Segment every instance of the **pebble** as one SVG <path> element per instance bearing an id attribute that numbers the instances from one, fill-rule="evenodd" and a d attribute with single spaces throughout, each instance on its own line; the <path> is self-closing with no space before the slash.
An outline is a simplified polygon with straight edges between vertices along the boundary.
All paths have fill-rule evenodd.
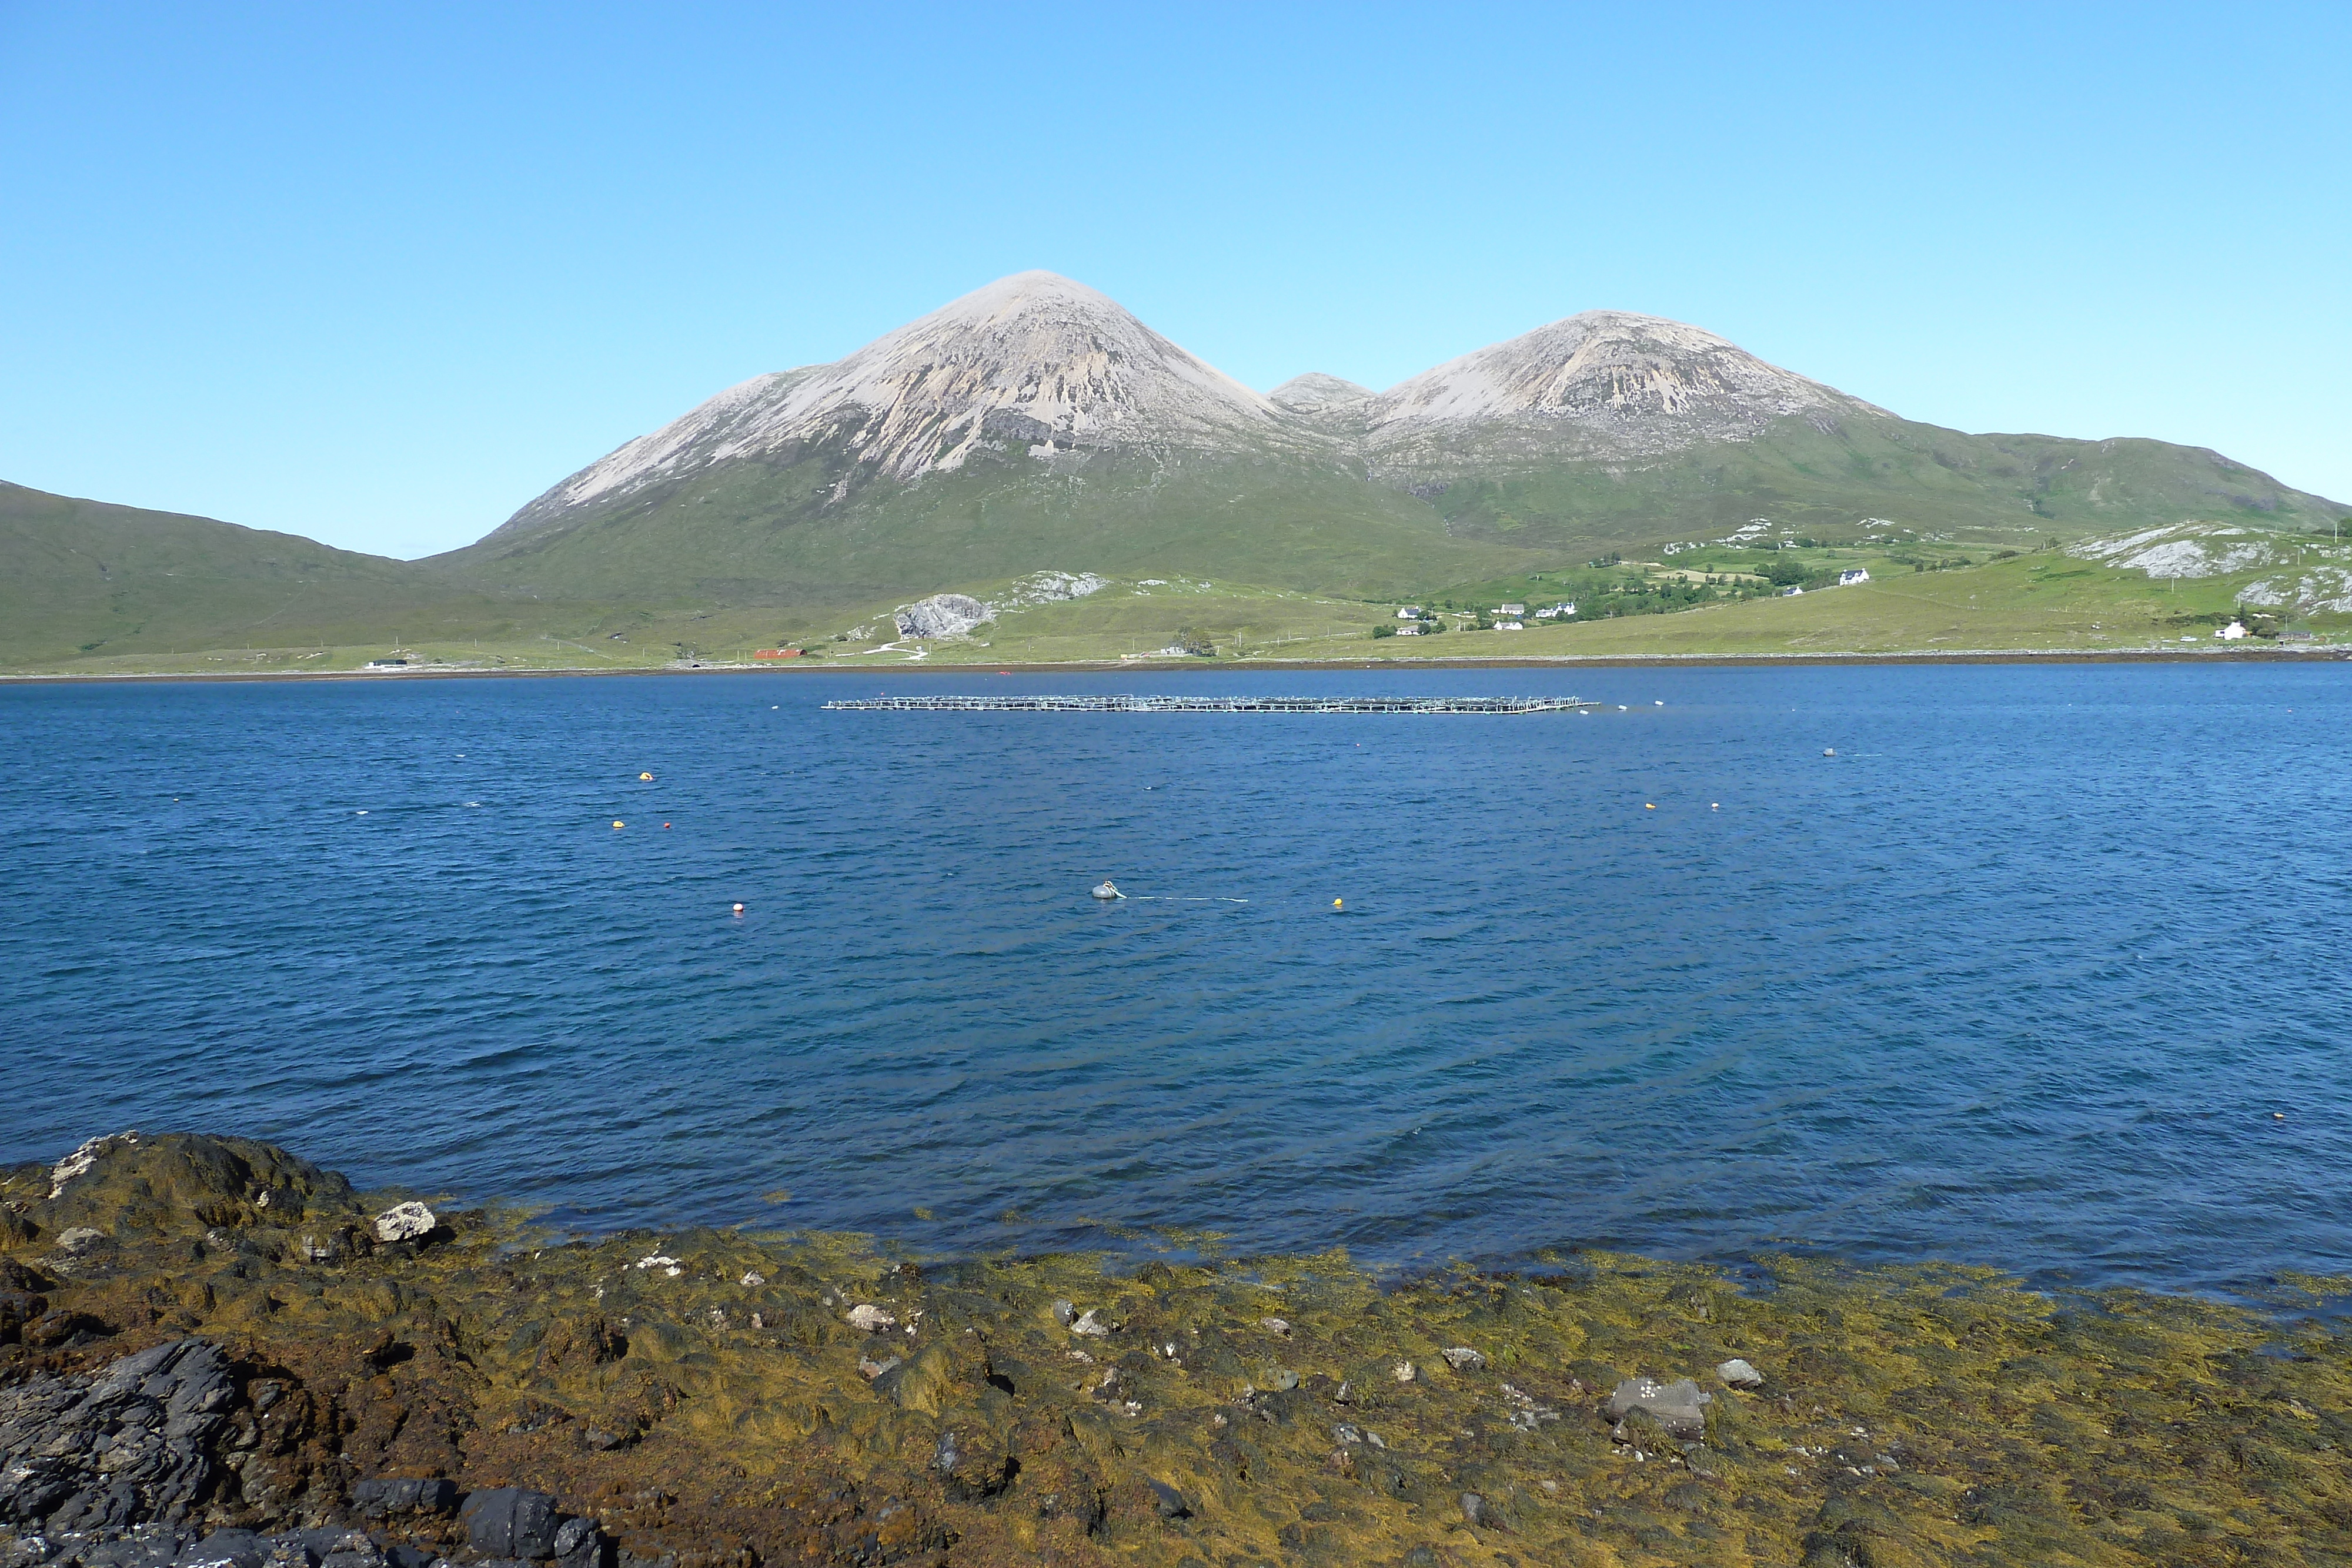
<path id="1" fill-rule="evenodd" d="M 1391 1370 L 1393 1380 L 1400 1384 L 1409 1384 L 1414 1381 L 1416 1375 L 1416 1369 L 1411 1361 L 1401 1361 L 1393 1365 Z"/>
<path id="2" fill-rule="evenodd" d="M 896 1324 L 897 1319 L 890 1313 L 872 1304 L 859 1303 L 847 1313 L 846 1320 L 851 1325 L 868 1333 L 878 1333 Z"/>

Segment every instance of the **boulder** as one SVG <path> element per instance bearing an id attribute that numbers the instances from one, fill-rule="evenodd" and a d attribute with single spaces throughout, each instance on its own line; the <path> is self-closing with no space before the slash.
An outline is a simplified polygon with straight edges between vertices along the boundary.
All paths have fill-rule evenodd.
<path id="1" fill-rule="evenodd" d="M 178 1568 L 261 1568 L 270 1554 L 268 1543 L 250 1530 L 226 1529 L 215 1531 L 176 1558 Z"/>
<path id="2" fill-rule="evenodd" d="M 423 1202 L 412 1200 L 401 1203 L 374 1217 L 373 1223 L 374 1234 L 379 1242 L 389 1244 L 417 1239 L 429 1234 L 438 1222 L 434 1211 Z"/>
<path id="3" fill-rule="evenodd" d="M 108 1239 L 102 1231 L 89 1226 L 77 1226 L 68 1228 L 58 1235 L 57 1243 L 59 1249 L 70 1255 L 79 1256 L 88 1253 L 104 1243 Z"/>
<path id="4" fill-rule="evenodd" d="M 1765 1378 L 1751 1364 L 1743 1359 L 1734 1358 L 1721 1364 L 1715 1369 L 1717 1377 L 1729 1386 L 1740 1388 L 1755 1388 L 1762 1386 Z"/>
<path id="5" fill-rule="evenodd" d="M 1443 1349 L 1440 1354 L 1455 1372 L 1484 1370 L 1486 1364 L 1486 1357 L 1475 1348 L 1464 1346 Z"/>
<path id="6" fill-rule="evenodd" d="M 1620 1383 L 1607 1402 L 1606 1412 L 1612 1423 L 1622 1423 L 1636 1411 L 1647 1415 L 1670 1437 L 1683 1440 L 1703 1440 L 1706 1429 L 1704 1406 L 1712 1397 L 1699 1390 L 1693 1380 L 1685 1378 L 1667 1385 L 1649 1376 L 1638 1376 Z"/>
<path id="7" fill-rule="evenodd" d="M 612 1545 L 593 1521 L 583 1518 L 565 1520 L 556 1532 L 553 1543 L 554 1555 L 561 1568 L 607 1568 L 612 1555 Z"/>
<path id="8" fill-rule="evenodd" d="M 555 1555 L 555 1542 L 561 1523 L 554 1497 L 543 1492 L 509 1487 L 474 1492 L 466 1499 L 459 1514 L 472 1549 L 482 1556 L 504 1559 L 544 1560 Z"/>

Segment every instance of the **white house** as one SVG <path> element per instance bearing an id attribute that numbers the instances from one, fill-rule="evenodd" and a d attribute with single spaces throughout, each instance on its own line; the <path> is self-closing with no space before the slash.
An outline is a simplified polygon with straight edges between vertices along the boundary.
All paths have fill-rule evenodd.
<path id="1" fill-rule="evenodd" d="M 1839 581 L 1839 586 L 1848 586 L 1870 581 L 1870 572 L 1865 569 L 1856 569 L 1841 571 Z"/>
<path id="2" fill-rule="evenodd" d="M 2213 635 L 2218 638 L 2225 640 L 2237 640 L 2246 638 L 2249 634 L 2248 629 L 2239 621 L 2234 619 L 2226 625 L 2216 632 Z"/>
<path id="3" fill-rule="evenodd" d="M 1561 616 L 1573 616 L 1576 612 L 1576 605 L 1571 601 L 1559 603 L 1538 611 L 1535 613 L 1538 619 L 1549 619 Z"/>
<path id="4" fill-rule="evenodd" d="M 1527 606 L 1523 603 L 1506 603 L 1498 606 L 1498 613 L 1504 617 L 1514 618 L 1523 617 L 1527 612 Z"/>
<path id="5" fill-rule="evenodd" d="M 1522 622 L 1512 620 L 1495 622 L 1494 629 L 1498 632 L 1507 631 L 1514 632 L 1525 629 Z"/>
<path id="6" fill-rule="evenodd" d="M 1413 636 L 1423 634 L 1423 630 L 1418 622 L 1409 622 L 1396 628 L 1396 635 Z"/>
<path id="7" fill-rule="evenodd" d="M 1424 612 L 1421 606 L 1407 606 L 1399 609 L 1396 612 L 1396 618 L 1401 621 L 1419 621 Z"/>
<path id="8" fill-rule="evenodd" d="M 1801 586 L 1791 586 L 1783 590 L 1781 596 L 1801 596 L 1805 591 Z"/>

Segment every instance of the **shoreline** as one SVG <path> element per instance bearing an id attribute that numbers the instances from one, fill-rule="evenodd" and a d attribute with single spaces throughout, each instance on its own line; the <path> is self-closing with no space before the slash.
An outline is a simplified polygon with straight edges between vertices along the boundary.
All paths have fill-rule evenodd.
<path id="1" fill-rule="evenodd" d="M 146 1351 L 207 1369 L 216 1433 L 183 1423 L 175 1454 L 218 1482 L 176 1517 L 149 1520 L 142 1563 L 195 1564 L 204 1531 L 327 1531 L 344 1568 L 458 1568 L 531 1555 L 481 1530 L 476 1500 L 520 1487 L 583 1548 L 561 1568 L 756 1568 L 777 1563 L 1251 1567 L 2003 1562 L 2337 1563 L 2352 1510 L 2352 1334 L 2323 1314 L 2352 1281 L 2289 1281 L 2272 1312 L 2131 1289 L 2044 1295 L 1998 1270 L 1937 1263 L 1882 1267 L 1781 1256 L 1748 1271 L 1597 1252 L 1553 1255 L 1510 1273 L 1459 1266 L 1379 1281 L 1340 1254 L 1201 1259 L 1049 1252 L 925 1261 L 871 1236 L 690 1228 L 562 1239 L 515 1213 L 359 1194 L 341 1177 L 283 1150 L 237 1138 L 131 1134 L 92 1140 L 60 1163 L 0 1170 L 0 1441 L 54 1455 L 106 1370 Z M 123 1568 L 123 1533 L 67 1533 L 79 1507 L 52 1486 L 30 1526 L 0 1511 L 0 1560 L 59 1568 Z M 383 1507 L 386 1481 L 439 1481 L 433 1506 Z M 39 1469 L 0 1453 L 0 1493 Z"/>
<path id="2" fill-rule="evenodd" d="M 1248 660 L 1154 663 L 1089 661 L 983 664 L 913 661 L 856 665 L 713 664 L 688 668 L 562 666 L 529 669 L 420 668 L 398 671 L 326 671 L 0 673 L 0 685 L 182 682 L 229 683 L 383 682 L 466 679 L 548 679 L 635 676 L 734 675 L 813 676 L 866 674 L 880 672 L 995 675 L 1004 673 L 1092 674 L 1174 670 L 1201 672 L 1477 669 L 1754 667 L 1939 664 L 2319 664 L 2352 661 L 2352 649 L 2252 649 L 2234 647 L 2206 650 L 1977 650 L 1919 652 L 1560 655 L 1510 658 L 1438 656 L 1406 659 Z"/>

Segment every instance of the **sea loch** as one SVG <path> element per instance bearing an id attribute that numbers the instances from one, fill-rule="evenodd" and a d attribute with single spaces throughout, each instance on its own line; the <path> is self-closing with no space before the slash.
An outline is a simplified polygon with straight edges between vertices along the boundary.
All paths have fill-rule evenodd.
<path id="1" fill-rule="evenodd" d="M 1991 1262 L 2044 1278 L 2253 1293 L 2274 1272 L 2352 1267 L 2352 1114 L 2344 1107 L 2348 687 L 2339 668 L 2060 665 L 928 677 L 918 672 L 653 678 L 0 688 L 9 916 L 0 990 L 16 1089 L 0 1099 L 0 1160 L 53 1159 L 89 1134 L 127 1127 L 236 1132 L 329 1157 L 363 1181 L 530 1202 L 575 1228 L 734 1220 L 874 1231 L 938 1251 L 1123 1245 L 1133 1232 L 1220 1233 L 1236 1249 L 1346 1249 L 1374 1264 L 1520 1260 L 1561 1245 L 1724 1260 L 1774 1249 Z M 822 712 L 833 696 L 1046 691 L 1584 695 L 1601 712 L 1512 716 Z"/>

